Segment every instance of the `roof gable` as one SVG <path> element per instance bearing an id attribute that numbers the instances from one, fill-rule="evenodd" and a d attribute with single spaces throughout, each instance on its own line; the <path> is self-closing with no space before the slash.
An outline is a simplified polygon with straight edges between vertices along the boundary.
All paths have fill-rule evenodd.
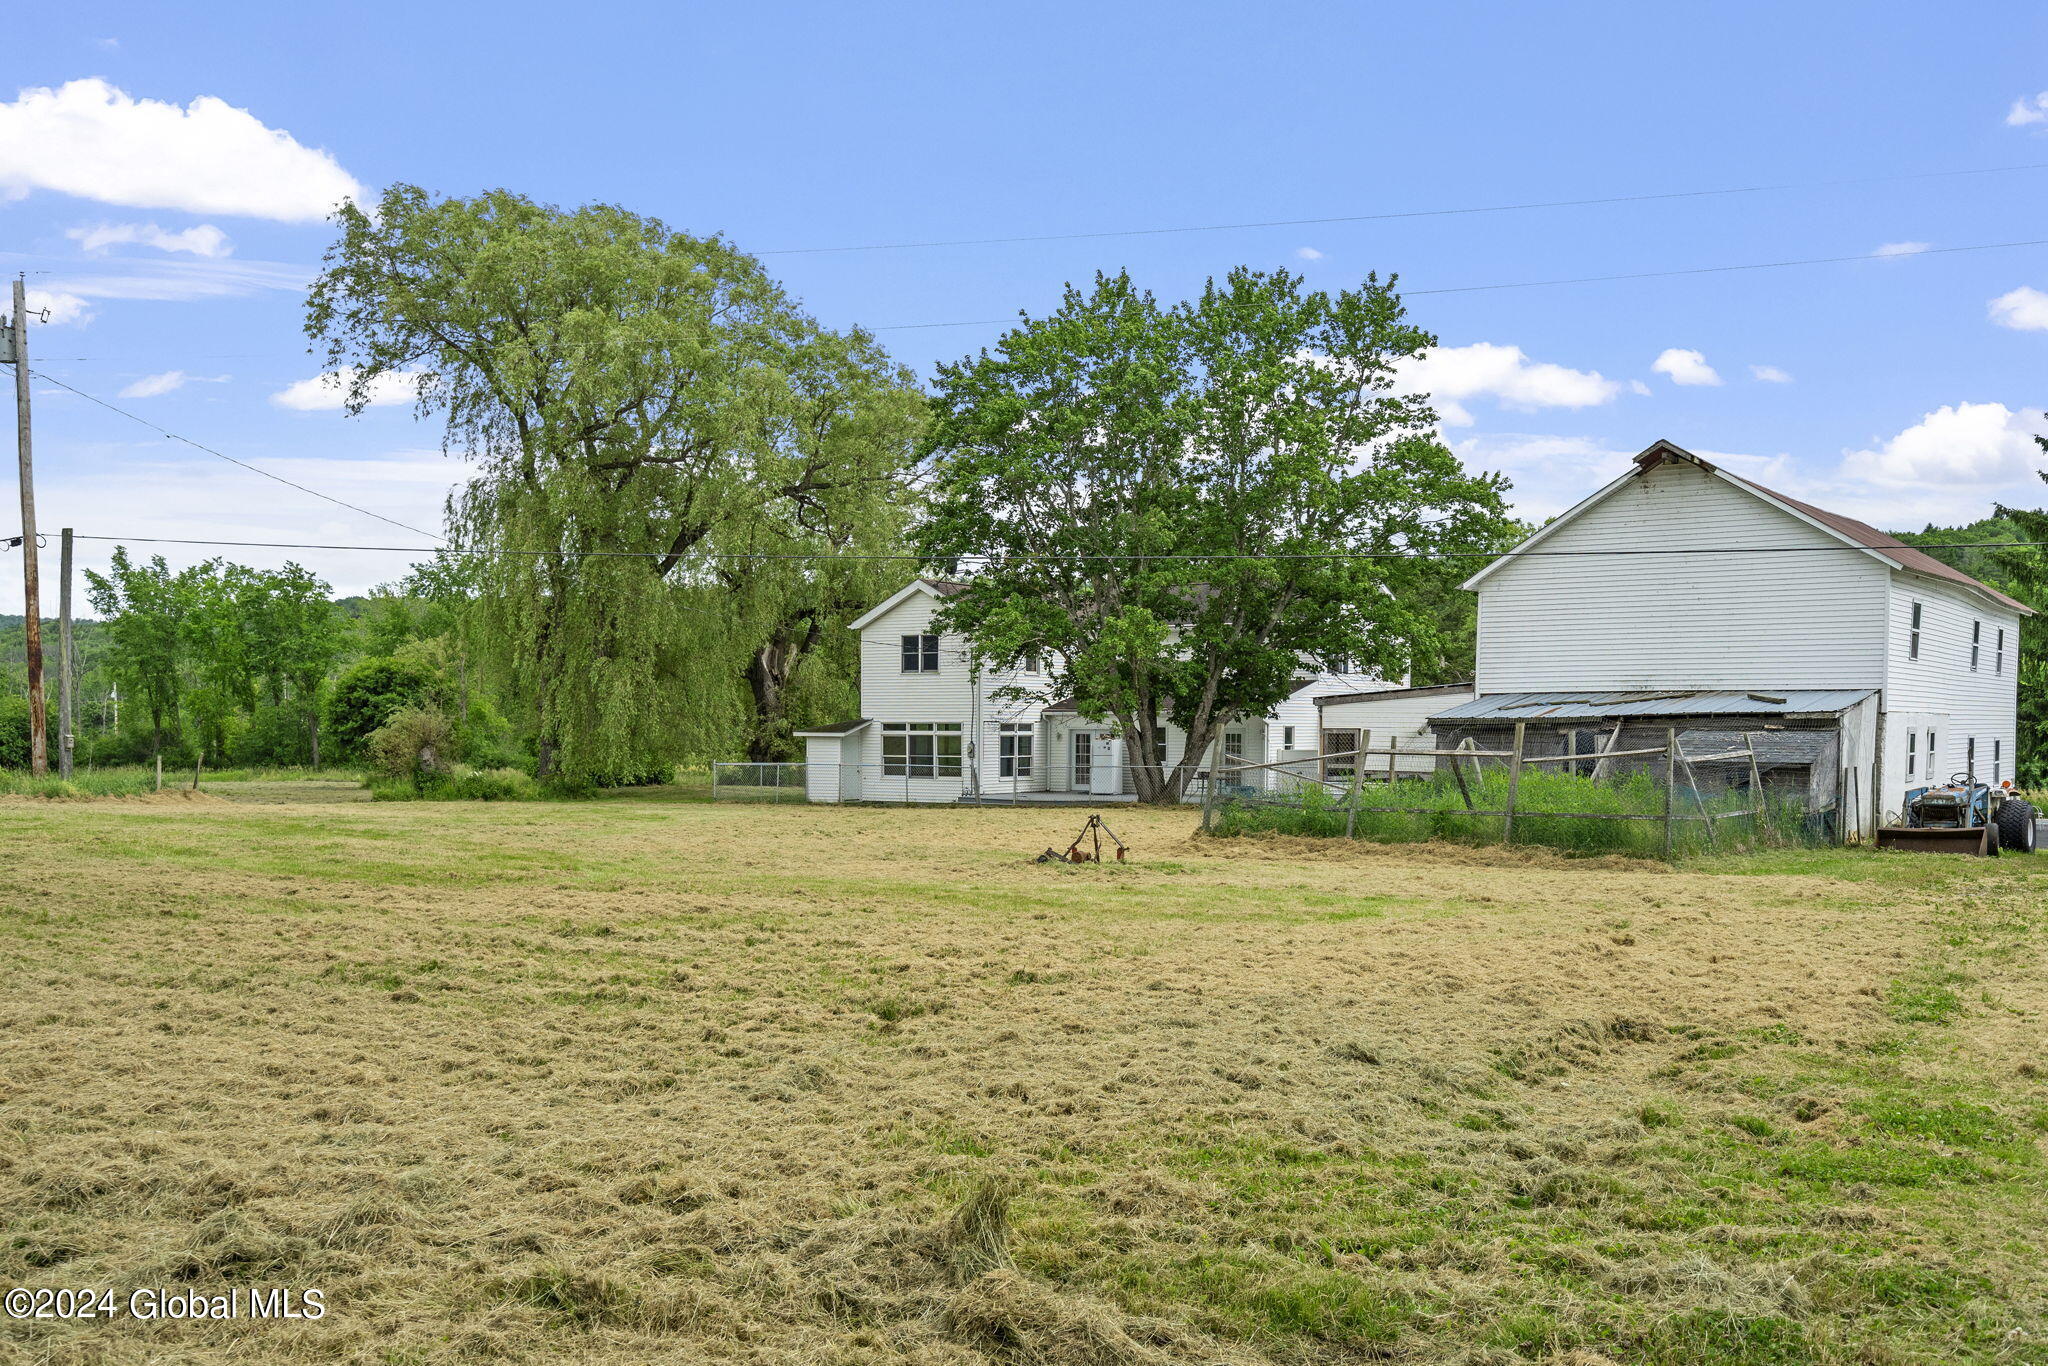
<path id="1" fill-rule="evenodd" d="M 1969 590 L 2023 615 L 2034 615 L 2026 605 L 1927 554 L 1867 524 L 1778 493 L 1699 457 L 1661 438 L 1634 457 L 1634 468 L 1578 503 L 1510 551 L 1486 565 L 1462 584 L 1467 591 L 1630 483 L 1665 463 L 1687 463 L 1792 515 L 1837 540 L 1858 549 L 1896 569 L 1940 579 Z"/>
<path id="2" fill-rule="evenodd" d="M 957 595 L 965 590 L 966 585 L 949 581 L 919 578 L 912 581 L 848 624 L 852 630 L 862 630 L 911 597 L 921 593 L 940 600 Z"/>

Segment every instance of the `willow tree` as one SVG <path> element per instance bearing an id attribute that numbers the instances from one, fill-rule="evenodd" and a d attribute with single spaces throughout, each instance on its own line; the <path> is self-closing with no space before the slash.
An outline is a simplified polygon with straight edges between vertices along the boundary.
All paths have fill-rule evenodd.
<path id="1" fill-rule="evenodd" d="M 307 329 L 345 383 L 352 412 L 395 381 L 411 385 L 422 415 L 444 415 L 446 448 L 470 460 L 476 474 L 449 502 L 449 547 L 473 558 L 473 634 L 514 704 L 526 710 L 542 773 L 586 782 L 642 772 L 686 754 L 717 754 L 748 727 L 745 677 L 787 575 L 729 571 L 732 556 L 759 542 L 817 543 L 818 508 L 900 479 L 910 457 L 916 404 L 906 376 L 866 336 L 836 337 L 805 316 L 754 259 L 717 237 L 697 237 L 610 205 L 563 211 L 505 191 L 445 200 L 404 184 L 386 191 L 373 214 L 348 204 L 337 214 L 340 234 L 310 295 Z M 831 424 L 850 433 L 808 453 L 791 435 L 803 429 L 804 375 L 822 362 L 857 394 Z"/>
<path id="2" fill-rule="evenodd" d="M 1124 276 L 1099 277 L 1090 292 L 1069 287 L 1058 310 L 1009 331 L 993 349 L 940 369 L 933 425 L 930 513 L 917 534 L 930 564 L 968 580 L 941 615 L 990 664 L 1006 668 L 1037 652 L 1056 660 L 1055 684 L 1085 717 L 1116 722 L 1142 800 L 1175 800 L 1218 736 L 1234 722 L 1263 715 L 1295 690 L 1301 671 L 1342 656 L 1391 678 L 1444 651 L 1433 596 L 1465 569 L 1444 554 L 1495 546 L 1508 531 L 1499 478 L 1469 474 L 1436 439 L 1427 400 L 1395 392 L 1395 365 L 1435 341 L 1407 320 L 1395 289 L 1374 279 L 1334 295 L 1304 290 L 1300 277 L 1239 269 L 1185 303 L 1163 305 Z M 1165 768 L 1152 738 L 1169 719 L 1188 736 L 1183 760 Z"/>

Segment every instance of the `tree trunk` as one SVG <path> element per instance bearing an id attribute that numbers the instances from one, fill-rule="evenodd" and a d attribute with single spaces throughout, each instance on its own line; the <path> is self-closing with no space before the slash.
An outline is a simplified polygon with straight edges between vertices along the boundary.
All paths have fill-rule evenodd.
<path id="1" fill-rule="evenodd" d="M 815 644 L 821 629 L 816 617 L 806 614 L 778 625 L 773 634 L 748 660 L 746 678 L 755 712 L 755 725 L 748 744 L 748 758 L 755 762 L 773 762 L 787 757 L 784 746 L 788 737 L 786 691 L 800 663 Z"/>
<path id="2" fill-rule="evenodd" d="M 553 775 L 553 743 L 543 736 L 536 741 L 536 778 L 543 781 Z"/>

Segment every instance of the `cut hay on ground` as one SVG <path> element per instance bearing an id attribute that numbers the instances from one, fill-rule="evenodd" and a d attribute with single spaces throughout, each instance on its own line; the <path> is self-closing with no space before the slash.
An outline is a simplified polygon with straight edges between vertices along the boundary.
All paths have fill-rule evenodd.
<path id="1" fill-rule="evenodd" d="M 538 1361 L 860 1363 L 1750 1362 L 2042 1361 L 2039 1130 L 2048 1119 L 2039 864 L 1810 854 L 1702 871 L 1509 852 L 1193 838 L 1189 813 L 1124 811 L 1131 865 L 1034 865 L 1080 823 L 1077 812 L 686 806 L 615 803 L 489 805 L 6 804 L 0 811 L 5 982 L 0 1009 L 0 1283 L 321 1287 L 332 1309 L 316 1324 L 0 1325 L 0 1358 L 73 1363 Z"/>

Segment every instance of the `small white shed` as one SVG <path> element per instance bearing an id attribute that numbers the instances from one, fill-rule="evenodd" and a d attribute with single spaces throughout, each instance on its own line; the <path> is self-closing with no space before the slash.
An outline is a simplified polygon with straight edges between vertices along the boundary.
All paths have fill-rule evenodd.
<path id="1" fill-rule="evenodd" d="M 1470 682 L 1328 695 L 1315 699 L 1319 710 L 1319 745 L 1326 769 L 1335 755 L 1357 751 L 1363 739 L 1374 751 L 1390 747 L 1420 751 L 1412 758 L 1393 758 L 1394 770 L 1398 776 L 1425 776 L 1435 769 L 1435 759 L 1426 753 L 1435 746 L 1429 718 L 1447 709 L 1472 700 L 1476 691 Z M 1384 771 L 1387 759 L 1374 760 L 1368 767 Z M 1337 766 L 1345 777 L 1349 771 L 1340 761 Z"/>

